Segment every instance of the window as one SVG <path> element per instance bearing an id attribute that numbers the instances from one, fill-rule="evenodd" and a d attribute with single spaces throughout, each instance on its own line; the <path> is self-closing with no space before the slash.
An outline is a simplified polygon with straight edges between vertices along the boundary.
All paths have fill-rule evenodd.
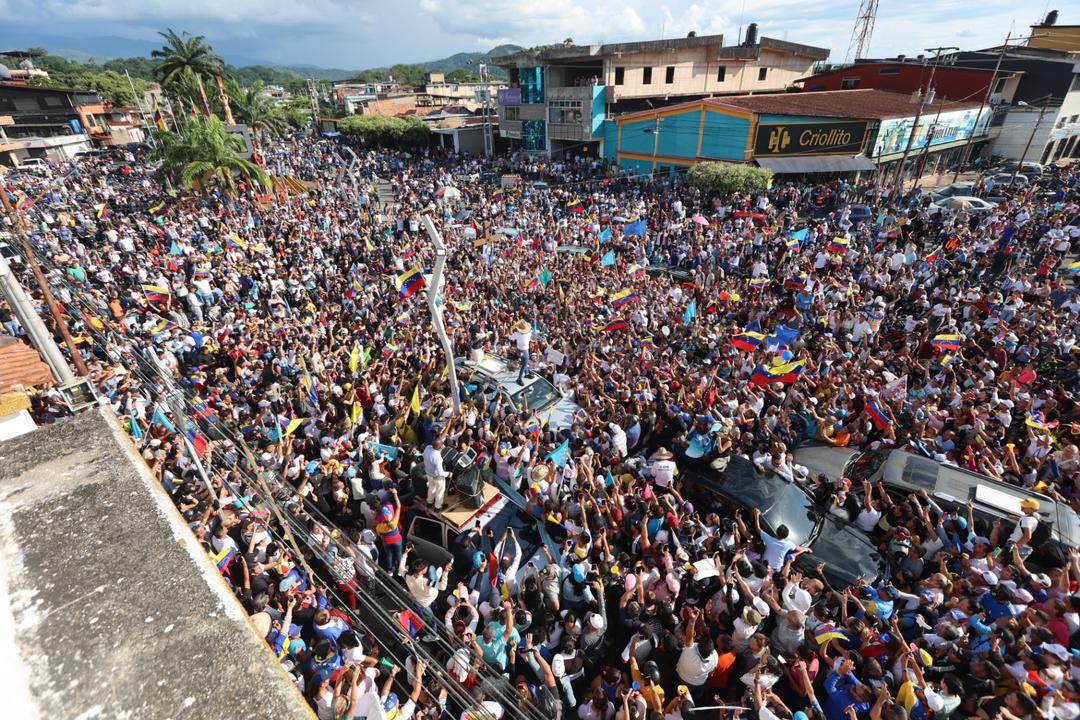
<path id="1" fill-rule="evenodd" d="M 758 78 L 759 81 L 765 81 L 767 76 L 767 67 L 763 67 L 759 69 Z"/>
<path id="2" fill-rule="evenodd" d="M 520 107 L 513 106 L 511 107 L 503 107 L 504 119 L 508 121 L 515 121 L 520 120 Z"/>
<path id="3" fill-rule="evenodd" d="M 841 89 L 853 89 L 858 87 L 861 79 L 858 77 L 848 77 L 842 79 L 841 85 Z"/>
<path id="4" fill-rule="evenodd" d="M 716 80 L 721 83 L 725 81 L 726 75 L 726 66 L 722 65 L 718 67 Z"/>
<path id="5" fill-rule="evenodd" d="M 667 84 L 671 84 L 674 82 L 675 68 L 674 66 L 669 66 L 666 68 L 665 83 Z"/>
<path id="6" fill-rule="evenodd" d="M 1003 93 L 1004 89 L 1007 78 L 999 78 L 994 89 L 993 93 L 998 94 Z"/>
<path id="7" fill-rule="evenodd" d="M 644 67 L 643 70 L 642 83 L 646 85 L 651 84 L 652 78 L 652 67 Z"/>
<path id="8" fill-rule="evenodd" d="M 881 68 L 879 71 L 879 75 L 899 75 L 900 73 L 899 68 Z"/>
<path id="9" fill-rule="evenodd" d="M 616 66 L 615 71 L 615 76 L 614 85 L 624 85 L 624 74 L 625 68 Z"/>

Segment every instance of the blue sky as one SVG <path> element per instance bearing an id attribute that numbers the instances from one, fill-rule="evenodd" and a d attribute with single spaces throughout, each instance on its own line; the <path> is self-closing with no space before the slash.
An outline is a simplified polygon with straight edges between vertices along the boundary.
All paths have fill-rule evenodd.
<path id="1" fill-rule="evenodd" d="M 0 42 L 9 47 L 47 46 L 110 55 L 143 54 L 157 43 L 156 31 L 168 27 L 204 34 L 228 60 L 314 65 L 352 69 L 434 59 L 456 52 L 482 50 L 507 42 L 529 45 L 558 42 L 569 36 L 581 43 L 679 37 L 694 29 L 699 34 L 722 33 L 733 43 L 741 26 L 757 21 L 763 35 L 831 48 L 833 60 L 844 60 L 859 0 L 493 0 L 205 0 L 0 0 Z M 937 0 L 933 4 L 881 0 L 870 55 L 920 54 L 924 48 L 941 45 L 970 49 L 999 44 L 1012 27 L 1021 32 L 1045 14 L 1043 3 L 1011 0 Z M 1062 23 L 1080 23 L 1080 10 L 1072 17 L 1063 5 Z"/>

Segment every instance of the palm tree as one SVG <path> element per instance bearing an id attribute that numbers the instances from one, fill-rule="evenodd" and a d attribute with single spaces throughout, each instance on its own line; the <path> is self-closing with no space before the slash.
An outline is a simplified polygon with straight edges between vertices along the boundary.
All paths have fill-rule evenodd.
<path id="1" fill-rule="evenodd" d="M 182 136 L 167 132 L 155 132 L 157 145 L 152 157 L 162 162 L 158 172 L 165 178 L 175 177 L 181 186 L 189 189 L 196 186 L 204 192 L 216 188 L 228 195 L 236 195 L 240 182 L 269 189 L 271 185 L 270 177 L 259 165 L 239 157 L 244 148 L 241 140 L 228 134 L 222 121 L 215 116 L 190 118 L 184 122 Z"/>
<path id="2" fill-rule="evenodd" d="M 215 54 L 203 35 L 192 36 L 185 31 L 178 34 L 169 28 L 166 32 L 158 32 L 167 42 L 162 48 L 151 52 L 152 57 L 161 61 L 155 71 L 162 83 L 166 85 L 188 73 L 208 79 L 224 73 L 224 61 L 219 55 Z"/>
<path id="3" fill-rule="evenodd" d="M 240 123 L 247 124 L 251 128 L 257 145 L 264 136 L 282 134 L 289 125 L 284 115 L 262 91 L 264 86 L 262 82 L 258 81 L 248 88 L 242 88 L 234 80 L 226 80 L 226 89 L 235 119 Z"/>

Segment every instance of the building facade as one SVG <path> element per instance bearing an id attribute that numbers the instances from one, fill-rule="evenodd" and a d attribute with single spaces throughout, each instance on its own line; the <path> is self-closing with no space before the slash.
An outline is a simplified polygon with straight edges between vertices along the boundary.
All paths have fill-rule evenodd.
<path id="1" fill-rule="evenodd" d="M 0 117 L 6 118 L 0 130 L 0 161 L 10 165 L 17 165 L 20 160 L 33 157 L 60 161 L 72 157 L 78 152 L 92 149 L 92 137 L 109 137 L 110 133 L 104 121 L 106 109 L 96 92 L 81 90 L 32 86 L 20 83 L 0 83 Z"/>
<path id="2" fill-rule="evenodd" d="M 980 114 L 978 102 L 938 99 L 924 105 L 920 113 L 908 94 L 874 90 L 855 90 L 735 96 L 708 98 L 660 109 L 617 116 L 603 126 L 605 157 L 634 174 L 676 171 L 705 160 L 752 162 L 780 174 L 853 173 L 881 170 L 892 172 L 906 152 L 908 172 L 921 174 L 952 160 L 970 139 L 985 138 L 992 111 L 986 107 Z"/>
<path id="3" fill-rule="evenodd" d="M 814 64 L 829 57 L 826 49 L 758 37 L 756 26 L 752 26 L 744 43 L 725 47 L 721 35 L 589 46 L 570 45 L 504 56 L 495 61 L 510 74 L 510 87 L 498 93 L 499 133 L 527 151 L 554 154 L 605 154 L 604 121 L 617 115 L 719 95 L 785 91 L 813 68 Z"/>

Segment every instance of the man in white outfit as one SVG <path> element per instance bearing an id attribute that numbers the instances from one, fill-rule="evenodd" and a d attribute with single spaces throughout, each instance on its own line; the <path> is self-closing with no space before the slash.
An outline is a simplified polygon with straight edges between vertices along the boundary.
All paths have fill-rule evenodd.
<path id="1" fill-rule="evenodd" d="M 446 487 L 446 480 L 451 473 L 443 469 L 443 461 L 441 452 L 445 444 L 443 436 L 438 436 L 423 452 L 423 460 L 425 473 L 427 480 L 427 493 L 426 500 L 429 506 L 435 509 L 443 509 Z"/>

